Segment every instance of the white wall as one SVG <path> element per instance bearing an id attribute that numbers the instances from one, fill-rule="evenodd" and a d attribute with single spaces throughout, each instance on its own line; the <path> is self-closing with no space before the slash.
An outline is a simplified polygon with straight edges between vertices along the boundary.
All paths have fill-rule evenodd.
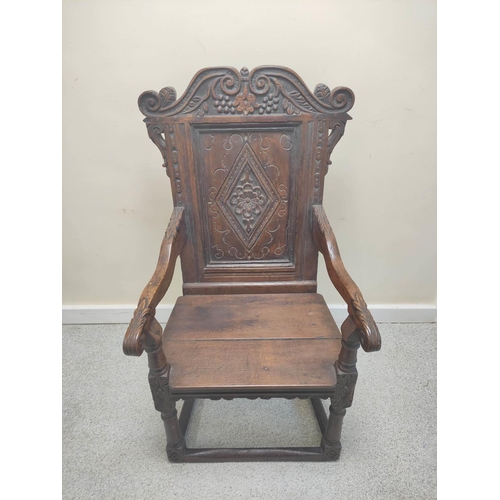
<path id="1" fill-rule="evenodd" d="M 63 109 L 64 173 L 63 300 L 66 305 L 135 304 L 156 265 L 159 247 L 172 207 L 170 188 L 158 150 L 149 139 L 136 103 L 141 91 L 173 85 L 180 96 L 196 71 L 204 67 L 223 65 L 248 68 L 268 64 L 287 66 L 296 71 L 311 89 L 320 82 L 333 87 L 342 85 L 352 88 L 357 98 L 345 134 L 332 156 L 333 163 L 325 183 L 324 205 L 336 235 L 346 266 L 370 304 L 435 304 L 436 218 L 435 214 L 436 112 L 436 2 L 427 0 L 242 1 L 64 0 L 64 100 Z M 321 264 L 318 289 L 330 304 L 342 303 Z M 177 272 L 163 303 L 173 303 L 181 291 L 181 272 Z"/>

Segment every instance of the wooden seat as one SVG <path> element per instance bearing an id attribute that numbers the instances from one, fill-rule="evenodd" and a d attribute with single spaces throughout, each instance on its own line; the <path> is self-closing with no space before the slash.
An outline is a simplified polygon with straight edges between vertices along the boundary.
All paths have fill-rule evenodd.
<path id="1" fill-rule="evenodd" d="M 318 294 L 269 294 L 253 295 L 242 294 L 238 295 L 196 295 L 179 297 L 164 331 L 163 344 L 170 366 L 170 387 L 172 392 L 187 396 L 205 391 L 222 395 L 239 391 L 249 393 L 263 391 L 274 393 L 284 392 L 297 393 L 306 390 L 315 390 L 318 394 L 331 392 L 336 384 L 336 372 L 334 366 L 341 347 L 341 335 L 322 296 Z"/>
<path id="2" fill-rule="evenodd" d="M 174 208 L 162 242 L 156 271 L 145 287 L 124 338 L 124 354 L 139 356 L 146 350 L 150 369 L 149 381 L 156 410 L 160 411 L 167 437 L 167 456 L 171 462 L 202 462 L 267 460 L 324 461 L 339 458 L 343 416 L 352 402 L 357 377 L 356 352 L 361 345 L 366 352 L 381 349 L 380 334 L 361 293 L 344 266 L 331 228 L 322 205 L 324 179 L 330 164 L 330 155 L 342 136 L 355 99 L 351 90 L 345 87 L 330 88 L 320 83 L 312 93 L 296 73 L 284 67 L 264 66 L 253 70 L 218 67 L 199 70 L 179 100 L 173 87 L 164 87 L 160 92 L 146 91 L 139 98 L 139 108 L 144 115 L 149 137 L 162 153 L 163 165 L 171 183 Z M 197 398 L 309 398 L 323 437 L 318 446 L 301 448 L 189 449 L 184 437 Z M 330 280 L 347 304 L 348 315 L 339 332 L 322 296 L 317 294 L 318 254 L 322 252 Z M 164 332 L 155 317 L 156 308 L 169 287 L 178 256 L 182 267 L 183 295 L 177 300 Z M 328 418 L 320 399 L 331 399 Z M 185 400 L 178 419 L 176 401 Z"/>

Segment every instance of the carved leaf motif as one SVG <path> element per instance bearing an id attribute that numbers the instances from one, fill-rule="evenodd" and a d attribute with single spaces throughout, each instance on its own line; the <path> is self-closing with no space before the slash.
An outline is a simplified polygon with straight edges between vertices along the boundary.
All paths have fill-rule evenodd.
<path id="1" fill-rule="evenodd" d="M 299 114 L 300 112 L 297 107 L 294 106 L 288 99 L 284 98 L 283 101 L 283 107 L 288 115 Z"/>
<path id="2" fill-rule="evenodd" d="M 310 110 L 315 111 L 306 99 L 300 92 L 296 91 L 292 91 L 288 93 L 288 94 L 295 102 L 304 107 Z"/>
<path id="3" fill-rule="evenodd" d="M 160 101 L 160 107 L 163 108 L 168 106 L 173 103 L 176 99 L 176 92 L 174 88 L 172 87 L 166 87 L 159 91 Z"/>
<path id="4" fill-rule="evenodd" d="M 211 98 L 209 111 L 202 110 L 197 116 L 204 116 L 214 112 L 218 113 L 233 114 L 239 113 L 250 114 L 256 111 L 260 114 L 281 113 L 280 97 L 286 98 L 285 113 L 292 115 L 307 111 L 331 114 L 346 112 L 354 105 L 354 95 L 350 89 L 343 87 L 338 87 L 331 90 L 324 84 L 317 85 L 313 93 L 309 90 L 296 74 L 285 68 L 269 66 L 257 68 L 250 72 L 244 67 L 239 74 L 233 68 L 223 67 L 207 68 L 198 73 L 183 97 L 177 101 L 175 90 L 171 87 L 166 87 L 159 92 L 146 91 L 139 98 L 140 111 L 147 116 L 156 116 L 161 115 L 170 116 L 197 113 L 201 103 Z M 255 96 L 256 100 L 248 100 Z M 247 93 L 249 98 L 244 97 Z"/>
<path id="5" fill-rule="evenodd" d="M 187 106 L 187 109 L 191 110 L 194 108 L 196 108 L 201 98 L 200 96 L 194 96 L 189 102 Z"/>
<path id="6" fill-rule="evenodd" d="M 318 84 L 314 90 L 314 94 L 318 99 L 327 104 L 329 104 L 330 96 L 330 90 L 328 86 L 324 84 Z"/>
<path id="7" fill-rule="evenodd" d="M 195 116 L 201 117 L 208 113 L 209 107 L 208 109 L 208 105 L 205 101 L 200 108 L 196 111 Z"/>

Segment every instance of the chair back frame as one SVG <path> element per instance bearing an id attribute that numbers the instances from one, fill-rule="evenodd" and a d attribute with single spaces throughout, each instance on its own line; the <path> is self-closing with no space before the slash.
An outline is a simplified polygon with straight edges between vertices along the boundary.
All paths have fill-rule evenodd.
<path id="1" fill-rule="evenodd" d="M 327 173 L 331 152 L 342 136 L 349 116 L 346 112 L 354 105 L 354 95 L 349 88 L 339 87 L 332 90 L 320 83 L 312 94 L 297 74 L 287 68 L 264 65 L 249 72 L 245 67 L 240 71 L 229 67 L 207 68 L 197 73 L 179 100 L 173 87 L 167 87 L 158 92 L 146 91 L 139 98 L 139 108 L 144 115 L 149 136 L 160 150 L 171 183 L 174 205 L 185 209 L 186 240 L 180 254 L 185 294 L 316 292 L 318 251 L 313 238 L 313 206 L 322 204 L 324 177 Z"/>

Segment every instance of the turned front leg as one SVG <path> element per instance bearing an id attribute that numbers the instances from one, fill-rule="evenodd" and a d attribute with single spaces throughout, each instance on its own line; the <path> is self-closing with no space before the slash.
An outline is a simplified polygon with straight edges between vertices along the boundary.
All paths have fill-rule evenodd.
<path id="1" fill-rule="evenodd" d="M 341 434 L 343 419 L 346 412 L 345 408 L 335 407 L 332 399 L 332 404 L 330 407 L 330 413 L 327 426 L 321 442 L 321 446 L 325 455 L 332 460 L 336 460 L 339 458 L 341 450 Z"/>
<path id="2" fill-rule="evenodd" d="M 184 457 L 186 447 L 184 437 L 181 431 L 177 415 L 177 411 L 173 400 L 166 406 L 166 411 L 161 413 L 161 417 L 164 423 L 167 439 L 167 445 L 166 449 L 168 457 L 171 462 L 182 462 Z"/>
<path id="3" fill-rule="evenodd" d="M 175 462 L 182 462 L 185 454 L 185 441 L 179 424 L 175 402 L 171 397 L 168 382 L 168 373 L 166 377 L 150 377 L 149 381 L 156 409 L 161 413 L 161 417 L 164 423 L 167 440 L 167 455 L 170 461 Z"/>
<path id="4" fill-rule="evenodd" d="M 339 354 L 339 358 L 336 364 L 337 374 L 337 383 L 331 401 L 330 412 L 329 419 L 323 437 L 321 445 L 326 456 L 333 460 L 339 459 L 341 448 L 341 435 L 343 419 L 346 412 L 346 408 L 351 406 L 357 377 L 356 362 L 357 351 L 360 346 L 360 333 L 354 327 L 352 322 L 349 317 L 344 323 L 342 327 L 343 338 L 341 350 Z"/>
<path id="5" fill-rule="evenodd" d="M 169 383 L 169 367 L 162 347 L 161 326 L 154 318 L 146 339 L 145 346 L 148 356 L 150 370 L 149 377 L 149 381 L 156 410 L 161 411 L 161 417 L 164 423 L 167 439 L 167 455 L 170 461 L 175 462 L 182 462 L 185 451 L 185 441 L 179 425 L 175 403 L 170 394 Z"/>

